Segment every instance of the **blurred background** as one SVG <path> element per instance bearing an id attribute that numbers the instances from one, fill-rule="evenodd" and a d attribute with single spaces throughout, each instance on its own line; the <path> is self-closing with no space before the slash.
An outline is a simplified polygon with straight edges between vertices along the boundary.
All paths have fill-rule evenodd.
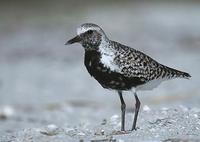
<path id="1" fill-rule="evenodd" d="M 120 103 L 117 93 L 103 89 L 88 73 L 83 63 L 84 51 L 80 45 L 65 46 L 64 43 L 76 34 L 76 28 L 82 24 L 88 22 L 95 23 L 102 27 L 110 39 L 115 40 L 139 50 L 149 55 L 161 63 L 177 69 L 185 71 L 191 74 L 192 78 L 189 80 L 180 79 L 168 81 L 163 83 L 157 88 L 152 91 L 142 92 L 137 93 L 143 105 L 147 105 L 151 108 L 158 108 L 162 106 L 168 107 L 180 105 L 191 107 L 200 107 L 200 78 L 199 74 L 200 66 L 200 1 L 134 1 L 130 0 L 120 1 L 115 0 L 111 1 L 103 0 L 99 1 L 65 0 L 44 0 L 40 1 L 22 0 L 14 1 L 10 0 L 0 1 L 0 135 L 2 134 L 29 127 L 37 127 L 42 125 L 51 123 L 62 124 L 75 124 L 87 121 L 98 123 L 104 118 L 111 116 L 115 113 L 120 115 Z M 130 92 L 126 92 L 125 98 L 128 106 L 128 110 L 132 111 L 135 101 L 133 96 Z"/>

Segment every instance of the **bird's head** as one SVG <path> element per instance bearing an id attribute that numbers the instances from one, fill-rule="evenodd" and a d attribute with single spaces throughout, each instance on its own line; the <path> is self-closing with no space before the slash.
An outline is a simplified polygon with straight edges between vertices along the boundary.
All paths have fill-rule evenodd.
<path id="1" fill-rule="evenodd" d="M 77 35 L 73 38 L 69 40 L 64 44 L 67 45 L 75 43 L 79 43 L 82 44 L 83 47 L 87 49 L 94 49 L 98 47 L 101 43 L 103 40 L 107 40 L 107 38 L 104 32 L 98 25 L 90 23 L 87 23 L 83 24 L 79 27 L 77 29 Z"/>

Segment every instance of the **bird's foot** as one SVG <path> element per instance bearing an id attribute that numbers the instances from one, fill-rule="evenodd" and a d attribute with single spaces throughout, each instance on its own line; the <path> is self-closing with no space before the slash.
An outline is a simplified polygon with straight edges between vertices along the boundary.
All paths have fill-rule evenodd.
<path id="1" fill-rule="evenodd" d="M 133 128 L 130 130 L 128 131 L 135 131 L 139 129 L 139 127 L 135 128 Z"/>

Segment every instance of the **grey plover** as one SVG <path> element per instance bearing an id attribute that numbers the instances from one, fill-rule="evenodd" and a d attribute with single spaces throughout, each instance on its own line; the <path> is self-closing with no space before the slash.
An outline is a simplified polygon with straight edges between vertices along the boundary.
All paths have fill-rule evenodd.
<path id="1" fill-rule="evenodd" d="M 159 63 L 150 57 L 143 53 L 139 51 L 109 39 L 104 32 L 98 25 L 90 23 L 85 23 L 80 26 L 77 30 L 77 35 L 70 40 L 66 42 L 66 45 L 76 43 L 80 43 L 84 47 L 85 51 L 84 63 L 90 75 L 96 79 L 100 83 L 102 87 L 107 89 L 116 90 L 120 98 L 121 106 L 121 131 L 125 131 L 125 113 L 126 105 L 122 95 L 122 91 L 133 90 L 136 102 L 135 106 L 135 110 L 132 128 L 131 130 L 136 130 L 136 125 L 138 114 L 140 107 L 140 102 L 136 93 L 139 90 L 149 90 L 154 88 L 158 85 L 163 81 L 176 78 L 185 78 L 187 79 L 191 77 L 188 73 L 177 70 L 166 66 Z"/>

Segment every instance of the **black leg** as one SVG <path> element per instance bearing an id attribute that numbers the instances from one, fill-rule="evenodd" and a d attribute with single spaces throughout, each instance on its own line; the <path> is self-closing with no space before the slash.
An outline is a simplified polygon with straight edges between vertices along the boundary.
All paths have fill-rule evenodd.
<path id="1" fill-rule="evenodd" d="M 132 130 L 131 128 L 132 132 L 134 130 L 136 130 L 136 125 L 138 114 L 140 107 L 140 103 L 141 105 L 140 101 L 137 96 L 136 91 L 134 94 L 136 102 L 135 107 L 134 122 L 133 120 Z"/>
<path id="2" fill-rule="evenodd" d="M 123 92 L 119 91 L 118 92 L 120 98 L 121 104 L 121 131 L 125 131 L 125 115 L 126 105 L 122 95 L 122 93 Z"/>

